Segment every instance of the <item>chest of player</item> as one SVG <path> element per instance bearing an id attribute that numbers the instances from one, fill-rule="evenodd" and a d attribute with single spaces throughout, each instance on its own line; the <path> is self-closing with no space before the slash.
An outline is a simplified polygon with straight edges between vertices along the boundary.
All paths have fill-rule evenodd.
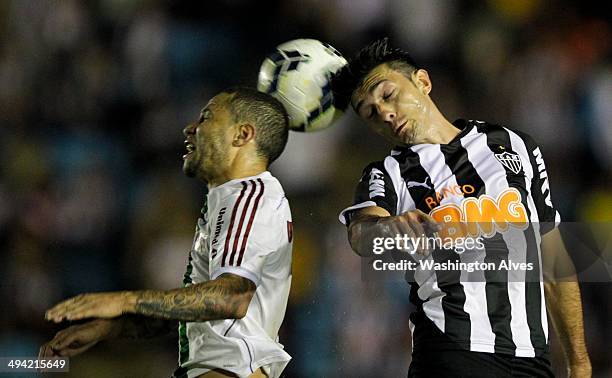
<path id="1" fill-rule="evenodd" d="M 527 158 L 512 150 L 510 146 L 489 146 L 474 140 L 472 146 L 468 143 L 452 145 L 431 145 L 420 148 L 416 153 L 396 156 L 401 174 L 401 188 L 398 200 L 398 213 L 416 208 L 437 218 L 441 221 L 460 221 L 465 222 L 480 221 L 503 217 L 507 214 L 510 219 L 517 210 L 526 212 L 529 193 L 530 179 L 526 169 L 529 163 Z"/>

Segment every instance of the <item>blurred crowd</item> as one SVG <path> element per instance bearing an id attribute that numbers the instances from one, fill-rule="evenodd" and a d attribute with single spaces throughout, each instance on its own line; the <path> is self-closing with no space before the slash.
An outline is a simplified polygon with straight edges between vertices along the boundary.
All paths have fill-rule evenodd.
<path id="1" fill-rule="evenodd" d="M 60 328 L 43 322 L 44 309 L 64 298 L 87 291 L 179 287 L 202 198 L 202 185 L 182 175 L 183 127 L 195 119 L 207 99 L 223 88 L 239 84 L 255 85 L 260 61 L 278 44 L 294 38 L 315 38 L 326 41 L 348 56 L 373 39 L 388 35 L 429 71 L 433 81 L 432 97 L 447 118 L 481 119 L 529 132 L 543 148 L 554 200 L 565 221 L 603 222 L 612 220 L 612 102 L 611 27 L 599 1 L 510 0 L 465 1 L 445 0 L 287 0 L 263 1 L 229 0 L 196 2 L 152 0 L 6 0 L 0 6 L 0 356 L 35 356 L 39 346 Z M 291 133 L 287 150 L 271 169 L 284 186 L 291 203 L 295 227 L 294 278 L 288 311 L 280 339 L 294 359 L 286 371 L 286 377 L 397 377 L 406 375 L 410 357 L 408 286 L 399 284 L 379 285 L 361 281 L 360 260 L 349 250 L 344 227 L 337 221 L 337 213 L 350 203 L 363 166 L 386 155 L 390 147 L 370 133 L 351 111 L 329 130 L 311 134 Z M 176 339 L 167 339 L 102 345 L 71 361 L 72 377 L 168 377 L 177 358 Z M 612 294 L 610 282 L 583 284 L 586 330 L 595 376 L 611 376 Z M 563 371 L 558 343 L 553 339 L 553 358 L 558 373 Z"/>

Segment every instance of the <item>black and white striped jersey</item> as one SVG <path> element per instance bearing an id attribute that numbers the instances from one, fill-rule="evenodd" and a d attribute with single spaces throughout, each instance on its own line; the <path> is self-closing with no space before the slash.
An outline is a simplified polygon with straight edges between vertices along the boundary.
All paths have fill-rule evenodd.
<path id="1" fill-rule="evenodd" d="M 453 123 L 462 131 L 448 144 L 424 144 L 395 148 L 384 160 L 367 165 L 358 184 L 354 203 L 340 214 L 341 222 L 348 225 L 358 209 L 374 206 L 383 207 L 393 216 L 418 208 L 440 222 L 463 222 L 483 235 L 484 247 L 479 258 L 483 261 L 509 260 L 529 263 L 535 268 L 521 272 L 481 271 L 482 279 L 471 279 L 465 271 L 423 274 L 417 270 L 411 283 L 411 300 L 418 308 L 410 317 L 414 349 L 463 349 L 472 351 L 509 354 L 521 357 L 540 356 L 547 351 L 548 329 L 542 280 L 540 245 L 541 236 L 559 224 L 560 217 L 552 203 L 545 165 L 540 149 L 527 134 L 479 121 L 458 120 Z M 439 262 L 462 261 L 468 257 L 451 252 L 433 254 L 431 258 Z M 525 225 L 514 233 L 502 232 L 506 222 Z"/>

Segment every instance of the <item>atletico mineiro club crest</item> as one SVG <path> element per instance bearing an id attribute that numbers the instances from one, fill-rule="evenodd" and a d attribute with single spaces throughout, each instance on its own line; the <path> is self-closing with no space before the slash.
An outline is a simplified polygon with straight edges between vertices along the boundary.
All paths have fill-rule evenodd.
<path id="1" fill-rule="evenodd" d="M 504 151 L 503 153 L 498 153 L 494 155 L 497 160 L 505 167 L 517 175 L 521 171 L 522 167 L 522 163 L 520 157 L 517 153 L 513 152 Z"/>

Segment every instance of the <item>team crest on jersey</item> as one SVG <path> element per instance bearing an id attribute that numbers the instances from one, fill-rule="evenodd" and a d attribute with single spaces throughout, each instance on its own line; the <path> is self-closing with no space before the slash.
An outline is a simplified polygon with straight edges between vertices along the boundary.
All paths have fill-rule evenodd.
<path id="1" fill-rule="evenodd" d="M 522 167 L 522 163 L 520 157 L 517 153 L 505 151 L 502 153 L 495 154 L 495 158 L 503 165 L 517 175 L 521 171 Z"/>

